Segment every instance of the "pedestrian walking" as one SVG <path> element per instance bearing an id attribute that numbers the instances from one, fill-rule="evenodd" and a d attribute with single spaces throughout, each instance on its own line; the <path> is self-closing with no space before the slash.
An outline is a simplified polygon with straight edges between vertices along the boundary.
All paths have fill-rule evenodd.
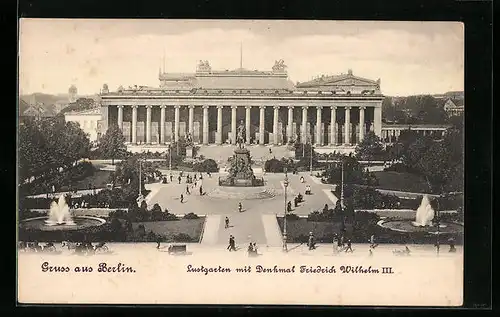
<path id="1" fill-rule="evenodd" d="M 183 203 L 184 199 L 184 197 L 182 193 L 181 192 L 180 198 L 180 202 Z"/>
<path id="2" fill-rule="evenodd" d="M 200 186 L 199 191 L 201 197 L 203 194 L 203 189 L 201 185 Z"/>
<path id="3" fill-rule="evenodd" d="M 189 185 L 186 185 L 186 193 L 189 194 L 190 194 L 189 187 Z"/>
<path id="4" fill-rule="evenodd" d="M 309 250 L 314 250 L 316 248 L 313 234 L 312 232 L 309 233 L 309 237 L 308 244 Z"/>
<path id="5" fill-rule="evenodd" d="M 170 182 L 173 182 L 173 175 L 172 174 L 168 175 L 170 176 Z"/>
<path id="6" fill-rule="evenodd" d="M 347 246 L 345 252 L 349 252 L 352 253 L 353 251 L 351 243 L 351 241 L 349 238 L 347 241 Z"/>
<path id="7" fill-rule="evenodd" d="M 181 177 L 179 174 L 178 179 L 178 184 L 182 183 L 181 182 Z"/>
<path id="8" fill-rule="evenodd" d="M 239 212 L 242 212 L 242 204 L 243 203 L 239 202 L 238 207 Z"/>
<path id="9" fill-rule="evenodd" d="M 229 242 L 229 244 L 227 248 L 230 252 L 233 251 L 237 251 L 235 245 L 235 241 L 234 236 L 230 235 Z"/>
<path id="10" fill-rule="evenodd" d="M 455 244 L 455 240 L 452 238 L 451 238 L 447 241 L 449 241 L 449 248 L 450 246 L 449 252 L 453 253 L 456 252 Z"/>
<path id="11" fill-rule="evenodd" d="M 373 249 L 377 247 L 379 245 L 375 243 L 375 239 L 374 235 L 371 235 L 370 240 L 370 249 Z"/>
<path id="12" fill-rule="evenodd" d="M 225 220 L 225 227 L 226 229 L 229 228 L 229 219 L 226 215 Z"/>

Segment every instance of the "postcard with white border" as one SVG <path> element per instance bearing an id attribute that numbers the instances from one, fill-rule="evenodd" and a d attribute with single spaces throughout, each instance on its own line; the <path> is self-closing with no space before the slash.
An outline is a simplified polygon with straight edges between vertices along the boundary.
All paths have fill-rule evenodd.
<path id="1" fill-rule="evenodd" d="M 18 255 L 17 259 L 18 303 L 29 304 L 239 304 L 405 306 L 459 306 L 463 304 L 464 160 L 464 24 L 453 22 L 404 22 L 360 21 L 21 19 L 19 33 L 18 175 Z"/>

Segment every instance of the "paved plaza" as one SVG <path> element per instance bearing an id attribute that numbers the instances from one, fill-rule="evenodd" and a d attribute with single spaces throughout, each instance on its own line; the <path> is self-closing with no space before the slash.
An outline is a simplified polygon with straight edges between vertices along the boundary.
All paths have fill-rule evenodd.
<path id="1" fill-rule="evenodd" d="M 275 216 L 284 214 L 285 209 L 284 190 L 283 183 L 285 174 L 263 174 L 266 183 L 264 187 L 243 188 L 227 187 L 218 186 L 219 173 L 215 173 L 210 178 L 205 174 L 202 182 L 198 181 L 196 187 L 190 184 L 190 194 L 186 194 L 186 185 L 184 177 L 178 185 L 177 173 L 174 177 L 174 182 L 167 184 L 157 184 L 147 185 L 152 192 L 147 198 L 149 207 L 157 203 L 163 208 L 174 214 L 186 214 L 191 212 L 207 216 L 202 243 L 211 245 L 216 244 L 226 244 L 231 233 L 237 241 L 247 243 L 250 239 L 261 245 L 267 245 L 276 247 L 281 245 L 281 237 Z M 322 209 L 326 203 L 332 207 L 337 198 L 328 191 L 332 187 L 313 180 L 309 173 L 300 173 L 295 175 L 288 174 L 289 185 L 287 189 L 287 200 L 293 202 L 293 198 L 300 193 L 304 196 L 305 201 L 292 210 L 294 214 L 307 216 L 311 211 Z M 306 185 L 311 186 L 312 195 L 304 195 Z M 241 192 L 248 192 L 247 196 L 255 199 L 241 199 Z M 229 217 L 230 223 L 229 228 L 225 228 L 225 216 Z M 242 202 L 243 212 L 238 212 L 238 202 Z M 205 195 L 200 195 L 199 189 L 201 185 Z M 304 177 L 305 183 L 300 182 L 300 176 Z M 180 197 L 183 193 L 184 200 L 181 204 Z"/>

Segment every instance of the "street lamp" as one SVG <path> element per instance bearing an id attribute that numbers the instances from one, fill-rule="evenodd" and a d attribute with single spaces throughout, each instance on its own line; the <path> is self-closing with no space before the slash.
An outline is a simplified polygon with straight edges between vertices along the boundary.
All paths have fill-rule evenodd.
<path id="1" fill-rule="evenodd" d="M 169 177 L 171 174 L 171 168 L 172 160 L 171 162 L 172 157 L 171 144 L 168 145 L 169 161 Z"/>
<path id="2" fill-rule="evenodd" d="M 436 247 L 437 255 L 439 255 L 440 247 L 440 239 L 439 241 L 440 233 L 440 207 L 439 198 L 443 197 L 440 194 L 437 200 L 436 221 L 437 219 L 437 230 Z"/>
<path id="3" fill-rule="evenodd" d="M 139 157 L 139 199 L 142 195 L 142 157 Z"/>
<path id="4" fill-rule="evenodd" d="M 283 183 L 284 187 L 284 220 L 283 239 L 283 251 L 287 252 L 287 215 L 288 211 L 287 204 L 287 188 L 289 183 L 288 180 L 287 174 L 287 170 L 286 168 L 284 169 L 285 173 L 285 178 Z"/>
<path id="5" fill-rule="evenodd" d="M 340 199 L 341 203 L 341 208 L 343 208 L 344 204 L 344 161 L 342 158 L 341 163 L 341 195 Z"/>
<path id="6" fill-rule="evenodd" d="M 312 171 L 313 165 L 313 153 L 312 140 L 311 138 L 310 147 L 310 174 L 312 177 L 313 173 Z"/>

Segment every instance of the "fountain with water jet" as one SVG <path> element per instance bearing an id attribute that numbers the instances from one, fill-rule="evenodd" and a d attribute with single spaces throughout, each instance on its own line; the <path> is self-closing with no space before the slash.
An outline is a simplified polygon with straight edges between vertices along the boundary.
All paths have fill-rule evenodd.
<path id="1" fill-rule="evenodd" d="M 425 232 L 434 234 L 443 233 L 452 233 L 463 232 L 463 226 L 456 223 L 446 222 L 440 221 L 439 224 L 433 223 L 435 212 L 430 202 L 428 195 L 423 195 L 423 197 L 420 205 L 417 209 L 415 219 L 414 221 L 404 220 L 380 220 L 377 224 L 382 227 L 395 231 L 402 232 Z"/>
<path id="2" fill-rule="evenodd" d="M 62 225 L 73 226 L 77 224 L 73 220 L 69 210 L 69 207 L 66 202 L 64 195 L 60 195 L 58 202 L 54 201 L 51 204 L 48 218 L 45 222 L 46 225 L 51 226 Z"/>
<path id="3" fill-rule="evenodd" d="M 415 226 L 420 227 L 433 226 L 432 221 L 434 218 L 435 214 L 434 210 L 431 205 L 429 200 L 428 195 L 424 195 L 423 197 L 420 205 L 416 211 L 416 219 L 411 223 Z"/>
<path id="4" fill-rule="evenodd" d="M 86 229 L 92 229 L 93 234 L 97 234 L 102 229 L 93 230 L 92 228 L 101 226 L 106 223 L 106 220 L 97 217 L 87 216 L 76 216 L 72 215 L 64 195 L 61 195 L 58 200 L 51 203 L 47 216 L 38 217 L 21 220 L 19 224 L 19 240 L 33 239 L 37 240 L 48 239 L 45 241 L 51 241 L 64 240 L 73 235 L 89 231 Z"/>

